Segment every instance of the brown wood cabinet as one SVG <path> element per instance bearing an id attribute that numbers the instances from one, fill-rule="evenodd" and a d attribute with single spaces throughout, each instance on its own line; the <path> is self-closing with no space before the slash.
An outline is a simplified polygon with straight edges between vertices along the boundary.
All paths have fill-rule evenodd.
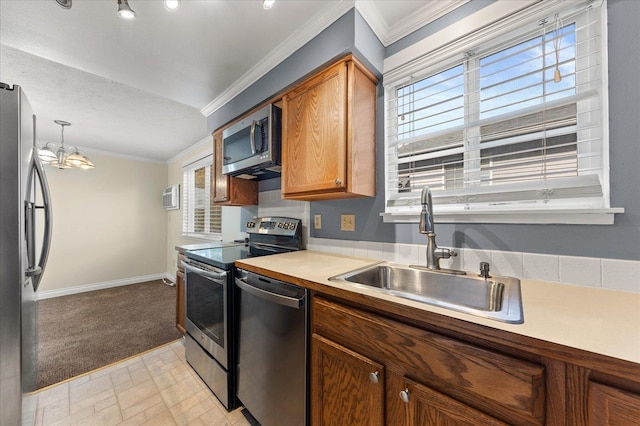
<path id="1" fill-rule="evenodd" d="M 377 371 L 392 370 L 396 376 L 402 376 L 405 380 L 390 380 L 396 387 L 387 389 L 387 400 L 392 406 L 405 404 L 407 408 L 398 407 L 391 409 L 386 419 L 386 424 L 410 425 L 417 424 L 431 416 L 449 419 L 450 424 L 474 424 L 480 418 L 476 413 L 480 410 L 484 424 L 502 424 L 491 417 L 502 418 L 513 424 L 545 424 L 545 379 L 544 366 L 486 349 L 373 314 L 316 297 L 313 306 L 313 329 L 316 334 L 380 364 Z M 312 361 L 312 395 L 319 391 L 316 370 L 324 368 L 315 357 Z M 350 411 L 361 402 L 359 394 L 355 391 L 353 401 L 347 399 L 341 402 Z M 428 405 L 424 399 L 427 395 L 439 395 L 438 391 L 443 394 L 438 405 Z M 315 420 L 314 410 L 320 409 L 314 405 L 311 413 Z"/>
<path id="2" fill-rule="evenodd" d="M 428 387 L 407 379 L 405 388 L 400 394 L 407 407 L 407 424 L 412 426 L 435 425 L 445 426 L 454 425 L 477 426 L 505 426 L 507 424 L 487 415 L 482 412 L 434 390 Z"/>
<path id="3" fill-rule="evenodd" d="M 313 425 L 348 424 L 380 424 L 381 419 L 388 425 L 640 425 L 640 365 L 526 338 L 522 341 L 514 335 L 463 322 L 457 328 L 454 321 L 448 320 L 444 328 L 422 320 L 405 323 L 398 314 L 351 306 L 351 302 L 329 298 L 314 292 L 312 305 L 311 416 Z M 383 396 L 373 393 L 381 391 L 368 383 L 370 372 L 378 372 L 379 383 L 385 383 Z M 363 417 L 348 417 L 351 412 Z"/>
<path id="4" fill-rule="evenodd" d="M 184 282 L 185 276 L 185 271 L 180 262 L 185 258 L 184 254 L 178 252 L 177 257 L 176 288 L 176 328 L 184 335 L 186 331 L 185 292 Z"/>
<path id="5" fill-rule="evenodd" d="M 313 334 L 311 344 L 312 374 L 313 391 L 311 395 L 312 399 L 312 406 L 317 408 L 312 412 L 314 425 L 340 425 L 380 426 L 384 424 L 383 398 L 384 394 L 384 367 L 355 352 L 315 334 Z"/>
<path id="6" fill-rule="evenodd" d="M 214 154 L 214 170 L 212 174 L 213 179 L 214 197 L 214 203 L 218 205 L 240 206 L 245 205 L 258 205 L 258 182 L 229 176 L 222 173 L 222 129 L 213 134 Z"/>
<path id="7" fill-rule="evenodd" d="M 350 55 L 306 80 L 285 94 L 283 98 L 282 139 L 282 193 L 284 199 L 315 200 L 369 196 L 375 196 L 375 167 L 376 77 Z"/>
<path id="8" fill-rule="evenodd" d="M 625 391 L 609 386 L 594 382 L 589 382 L 589 425 L 640 425 L 640 394 Z"/>

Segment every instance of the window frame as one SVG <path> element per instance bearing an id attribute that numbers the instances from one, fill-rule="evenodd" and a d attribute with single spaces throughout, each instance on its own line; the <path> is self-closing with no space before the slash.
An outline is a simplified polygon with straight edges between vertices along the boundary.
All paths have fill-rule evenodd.
<path id="1" fill-rule="evenodd" d="M 420 50 L 412 46 L 385 60 L 384 80 L 385 102 L 385 139 L 384 150 L 385 176 L 389 179 L 396 177 L 390 169 L 389 152 L 389 114 L 393 107 L 391 100 L 397 95 L 393 92 L 403 85 L 435 74 L 464 63 L 461 57 L 465 52 L 477 50 L 475 55 L 477 61 L 502 44 L 504 49 L 508 48 L 503 42 L 521 32 L 524 25 L 531 25 L 557 12 L 578 7 L 584 9 L 587 2 L 557 3 L 550 8 L 548 4 L 534 4 L 515 13 L 511 10 L 502 10 L 502 18 L 489 25 L 481 22 L 500 8 L 510 7 L 504 1 L 498 2 L 464 19 L 416 44 L 430 50 L 416 54 Z M 451 196 L 441 196 L 433 192 L 435 222 L 468 223 L 556 223 L 613 224 L 614 213 L 623 213 L 623 208 L 610 208 L 608 145 L 608 89 L 606 0 L 602 0 L 601 6 L 594 13 L 598 13 L 601 55 L 601 74 L 600 91 L 602 143 L 599 190 L 602 194 L 600 203 L 585 203 L 581 205 L 569 202 L 560 202 L 550 208 L 535 208 L 512 205 L 500 206 L 492 205 L 474 206 L 473 210 L 452 201 Z M 393 223 L 418 222 L 420 206 L 416 204 L 402 207 L 389 207 L 390 196 L 389 189 L 385 184 L 385 212 L 381 213 L 384 221 Z M 576 188 L 579 194 L 588 194 L 596 190 L 593 179 L 586 179 Z M 447 40 L 447 33 L 451 33 L 453 38 L 463 30 L 459 26 L 467 26 L 474 21 L 476 26 L 459 39 Z M 560 182 L 560 191 L 569 191 L 569 186 L 564 182 Z M 489 198 L 501 192 L 489 190 Z M 434 41 L 441 44 L 427 44 Z M 523 184 L 523 191 L 528 186 Z"/>
<path id="2" fill-rule="evenodd" d="M 220 232 L 196 232 L 189 229 L 189 218 L 194 223 L 193 216 L 195 214 L 194 207 L 195 197 L 189 196 L 194 193 L 196 188 L 191 188 L 187 179 L 187 174 L 201 168 L 209 168 L 209 179 L 206 180 L 205 189 L 208 189 L 208 194 L 205 194 L 206 199 L 205 204 L 205 229 L 210 228 L 211 224 L 209 222 L 211 215 L 210 207 L 214 207 L 221 210 L 221 206 L 213 206 L 213 195 L 214 188 L 213 184 L 214 166 L 214 158 L 212 153 L 208 155 L 190 163 L 183 165 L 182 171 L 183 189 L 182 194 L 183 198 L 182 202 L 183 208 L 181 237 L 210 241 L 222 241 L 222 215 L 220 210 Z"/>

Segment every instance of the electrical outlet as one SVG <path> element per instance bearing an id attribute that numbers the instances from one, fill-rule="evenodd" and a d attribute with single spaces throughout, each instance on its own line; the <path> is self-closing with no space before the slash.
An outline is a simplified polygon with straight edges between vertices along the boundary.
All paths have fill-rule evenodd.
<path id="1" fill-rule="evenodd" d="M 345 215 L 341 215 L 341 230 L 344 231 L 355 231 L 355 215 L 351 214 L 343 214 Z"/>
<path id="2" fill-rule="evenodd" d="M 314 217 L 314 229 L 321 229 L 322 227 L 321 215 L 319 214 L 315 214 Z"/>

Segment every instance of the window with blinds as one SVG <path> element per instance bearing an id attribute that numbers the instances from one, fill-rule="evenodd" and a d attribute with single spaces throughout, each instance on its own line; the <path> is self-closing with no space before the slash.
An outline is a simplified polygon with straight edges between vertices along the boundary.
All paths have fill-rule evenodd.
<path id="1" fill-rule="evenodd" d="M 183 236 L 212 239 L 220 239 L 222 221 L 221 214 L 221 207 L 214 204 L 212 191 L 213 189 L 213 156 L 209 156 L 183 167 L 183 228 L 182 232 Z"/>
<path id="2" fill-rule="evenodd" d="M 448 57 L 445 46 L 439 50 L 433 63 L 425 62 L 422 71 L 410 63 L 406 72 L 395 70 L 390 78 L 385 74 L 386 213 L 406 213 L 419 209 L 421 191 L 426 185 L 432 189 L 436 211 L 492 211 L 520 209 L 539 210 L 554 208 L 576 209 L 609 207 L 603 184 L 608 185 L 606 158 L 607 135 L 603 130 L 606 101 L 603 97 L 606 73 L 603 69 L 600 8 L 590 5 L 558 12 L 534 22 L 513 24 L 513 30 L 495 39 L 485 33 L 480 44 L 466 46 L 462 54 L 459 48 Z M 479 40 L 477 33 L 468 39 Z"/>

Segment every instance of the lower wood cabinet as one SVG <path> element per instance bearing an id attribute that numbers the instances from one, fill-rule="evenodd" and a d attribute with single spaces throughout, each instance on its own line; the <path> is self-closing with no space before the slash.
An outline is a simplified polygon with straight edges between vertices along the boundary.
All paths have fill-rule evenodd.
<path id="1" fill-rule="evenodd" d="M 383 398 L 384 394 L 384 367 L 377 363 L 361 355 L 322 337 L 314 334 L 311 341 L 312 377 L 311 375 L 312 390 L 313 424 L 326 426 L 333 425 L 338 426 L 349 425 L 372 426 L 382 426 L 384 422 Z"/>
<path id="2" fill-rule="evenodd" d="M 594 382 L 589 382 L 589 399 L 588 403 L 589 411 L 589 425 L 618 425 L 622 426 L 631 425 L 640 425 L 640 394 L 625 391 L 609 386 Z"/>
<path id="3" fill-rule="evenodd" d="M 400 399 L 407 405 L 405 424 L 413 426 L 442 425 L 488 426 L 505 426 L 507 424 L 467 405 L 463 404 L 456 400 L 434 390 L 426 386 L 407 379 L 405 389 L 400 392 Z"/>
<path id="4" fill-rule="evenodd" d="M 311 373 L 311 413 L 312 425 L 559 425 L 640 425 L 640 365 L 514 335 L 467 323 L 460 326 L 464 333 L 424 323 L 403 322 L 398 314 L 361 309 L 341 300 L 328 299 L 314 292 L 312 306 Z M 521 340 L 515 344 L 510 339 Z"/>

